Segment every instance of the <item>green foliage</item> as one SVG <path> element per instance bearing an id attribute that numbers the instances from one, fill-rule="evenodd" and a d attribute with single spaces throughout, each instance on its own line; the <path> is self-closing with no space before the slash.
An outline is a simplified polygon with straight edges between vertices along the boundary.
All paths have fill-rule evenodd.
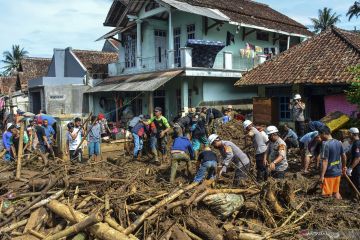
<path id="1" fill-rule="evenodd" d="M 354 3 L 349 9 L 346 15 L 347 16 L 349 17 L 349 21 L 354 17 L 358 18 L 360 15 L 360 3 L 359 1 L 355 1 Z"/>
<path id="2" fill-rule="evenodd" d="M 319 9 L 318 12 L 318 18 L 311 18 L 312 24 L 313 22 L 314 32 L 317 33 L 324 31 L 328 28 L 335 25 L 340 22 L 340 15 L 337 15 L 335 12 L 333 13 L 331 8 L 324 7 L 324 9 Z"/>
<path id="3" fill-rule="evenodd" d="M 9 51 L 7 51 L 3 52 L 4 61 L 3 59 L 2 62 L 5 63 L 3 74 L 6 75 L 11 75 L 15 70 L 19 70 L 20 66 L 20 62 L 23 57 L 27 56 L 28 52 L 22 48 L 21 49 L 19 45 L 13 45 L 12 48 L 11 52 Z"/>
<path id="4" fill-rule="evenodd" d="M 360 110 L 360 65 L 356 65 L 358 66 L 348 68 L 350 69 L 348 70 L 354 74 L 355 74 L 355 78 L 348 90 L 346 92 L 348 101 L 352 103 L 357 105 Z"/>

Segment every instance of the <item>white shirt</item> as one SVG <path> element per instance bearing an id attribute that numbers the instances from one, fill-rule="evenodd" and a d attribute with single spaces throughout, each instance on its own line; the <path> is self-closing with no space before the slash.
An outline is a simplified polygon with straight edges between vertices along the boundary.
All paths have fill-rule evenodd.
<path id="1" fill-rule="evenodd" d="M 72 133 L 68 132 L 67 133 L 67 140 L 69 143 L 69 150 L 76 150 L 80 143 L 82 139 L 82 132 L 80 132 L 74 140 L 71 135 L 71 134 L 75 134 L 80 131 L 80 128 L 74 128 L 74 129 Z"/>

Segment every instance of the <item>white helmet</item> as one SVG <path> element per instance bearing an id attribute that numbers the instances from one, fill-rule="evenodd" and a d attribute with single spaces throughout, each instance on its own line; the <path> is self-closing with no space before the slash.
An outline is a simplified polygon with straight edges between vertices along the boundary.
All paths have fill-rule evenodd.
<path id="1" fill-rule="evenodd" d="M 211 145 L 215 140 L 219 139 L 219 136 L 216 134 L 211 134 L 208 139 L 208 141 L 210 144 Z"/>
<path id="2" fill-rule="evenodd" d="M 243 123 L 243 128 L 245 129 L 253 123 L 249 120 L 245 120 Z"/>
<path id="3" fill-rule="evenodd" d="M 292 99 L 297 100 L 301 99 L 301 95 L 299 94 L 295 94 L 294 98 Z"/>
<path id="4" fill-rule="evenodd" d="M 11 123 L 7 123 L 6 130 L 7 130 L 14 124 Z"/>
<path id="5" fill-rule="evenodd" d="M 278 133 L 279 132 L 277 128 L 278 127 L 272 126 L 268 126 L 266 129 L 266 134 L 269 135 L 274 133 Z"/>
<path id="6" fill-rule="evenodd" d="M 228 105 L 227 108 L 228 109 L 233 109 L 233 106 L 232 105 Z"/>
<path id="7" fill-rule="evenodd" d="M 349 129 L 349 132 L 352 134 L 359 134 L 359 129 L 355 127 L 353 127 Z"/>

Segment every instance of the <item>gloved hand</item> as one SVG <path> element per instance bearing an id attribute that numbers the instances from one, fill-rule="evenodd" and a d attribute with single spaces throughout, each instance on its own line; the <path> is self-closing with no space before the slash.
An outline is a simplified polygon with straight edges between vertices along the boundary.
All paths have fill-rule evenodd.
<path id="1" fill-rule="evenodd" d="M 351 176 L 353 169 L 352 168 L 348 168 L 346 172 L 347 175 L 350 176 Z"/>
<path id="2" fill-rule="evenodd" d="M 227 167 L 225 166 L 223 166 L 219 173 L 219 177 L 221 177 L 223 173 L 226 173 L 227 169 Z"/>

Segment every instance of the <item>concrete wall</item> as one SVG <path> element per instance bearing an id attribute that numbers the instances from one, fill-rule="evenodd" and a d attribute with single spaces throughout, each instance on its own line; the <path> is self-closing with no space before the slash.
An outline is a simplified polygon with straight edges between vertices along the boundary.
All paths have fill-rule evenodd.
<path id="1" fill-rule="evenodd" d="M 52 86 L 45 86 L 44 89 L 45 108 L 49 114 L 80 114 L 84 113 L 83 96 L 88 87 L 84 86 L 66 85 L 60 85 L 56 86 L 54 85 Z"/>
<path id="2" fill-rule="evenodd" d="M 82 77 L 86 74 L 86 70 L 76 57 L 74 55 L 68 47 L 65 51 L 66 51 L 65 60 L 65 66 L 64 64 L 65 70 L 65 77 Z"/>

